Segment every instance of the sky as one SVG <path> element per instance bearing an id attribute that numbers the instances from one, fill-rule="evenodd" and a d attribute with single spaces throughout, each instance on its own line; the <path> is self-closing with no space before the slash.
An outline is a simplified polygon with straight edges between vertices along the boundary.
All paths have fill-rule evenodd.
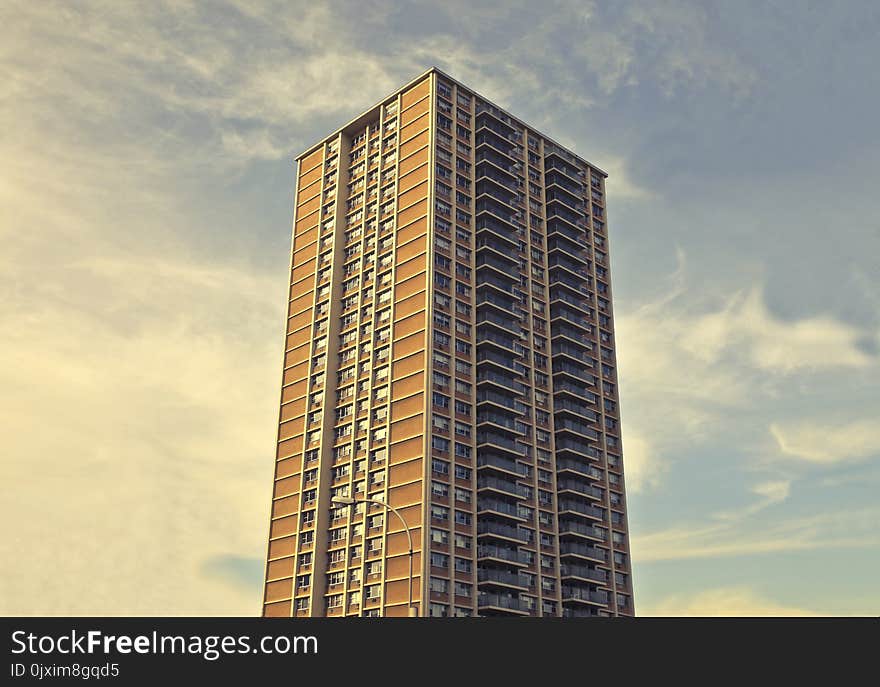
<path id="1" fill-rule="evenodd" d="M 636 606 L 638 615 L 879 615 L 880 611 L 880 197 L 880 6 L 875 2 L 385 2 L 9 2 L 0 4 L 0 420 L 0 456 L 0 615 L 257 615 L 260 610 L 282 354 L 296 154 L 434 65 L 606 170 L 624 451 Z"/>

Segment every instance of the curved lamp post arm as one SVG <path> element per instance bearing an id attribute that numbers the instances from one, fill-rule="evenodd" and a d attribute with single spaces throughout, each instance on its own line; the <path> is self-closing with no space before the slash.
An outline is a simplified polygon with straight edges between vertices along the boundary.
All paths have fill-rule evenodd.
<path id="1" fill-rule="evenodd" d="M 369 498 L 359 499 L 360 502 L 380 505 L 395 514 L 402 524 L 407 537 L 409 550 L 408 551 L 409 570 L 408 593 L 408 617 L 417 617 L 417 611 L 413 604 L 413 594 L 412 590 L 413 584 L 413 557 L 414 553 L 413 544 L 410 528 L 401 514 L 398 510 L 386 502 L 376 499 Z"/>

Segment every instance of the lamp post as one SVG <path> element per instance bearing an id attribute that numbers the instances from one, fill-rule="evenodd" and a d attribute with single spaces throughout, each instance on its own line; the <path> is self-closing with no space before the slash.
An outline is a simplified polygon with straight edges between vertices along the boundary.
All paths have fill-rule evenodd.
<path id="1" fill-rule="evenodd" d="M 338 505 L 352 506 L 358 503 L 370 503 L 382 506 L 396 515 L 401 522 L 403 526 L 407 536 L 409 551 L 408 550 L 409 568 L 408 605 L 408 617 L 417 617 L 417 611 L 413 604 L 412 598 L 413 576 L 413 544 L 410 529 L 403 517 L 394 507 L 378 499 L 372 498 L 357 499 L 350 497 L 342 497 L 338 496 L 331 499 L 331 503 Z"/>

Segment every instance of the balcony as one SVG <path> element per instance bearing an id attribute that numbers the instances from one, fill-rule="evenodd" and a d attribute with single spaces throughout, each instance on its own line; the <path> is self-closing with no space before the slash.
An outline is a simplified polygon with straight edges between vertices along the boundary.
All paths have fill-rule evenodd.
<path id="1" fill-rule="evenodd" d="M 518 283 L 518 262 L 516 258 L 511 257 L 509 253 L 503 253 L 504 248 L 498 249 L 493 246 L 478 246 L 475 264 L 478 270 L 482 267 L 490 267 L 501 274 L 486 273 L 485 279 L 478 278 L 478 284 L 482 284 L 486 280 L 493 277 L 498 285 L 513 293 L 510 283 Z"/>
<path id="2" fill-rule="evenodd" d="M 573 194 L 565 189 L 555 186 L 548 186 L 545 197 L 546 204 L 555 203 L 559 203 L 563 205 L 578 216 L 582 213 L 586 213 L 586 206 L 578 195 Z"/>
<path id="3" fill-rule="evenodd" d="M 489 344 L 501 347 L 514 355 L 519 355 L 517 351 L 518 336 L 514 337 L 502 334 L 492 327 L 487 326 L 485 327 L 478 327 L 476 337 L 478 348 Z"/>
<path id="4" fill-rule="evenodd" d="M 591 325 L 575 324 L 562 320 L 551 321 L 551 337 L 556 340 L 563 336 L 572 342 L 570 343 L 579 344 L 591 349 L 591 345 L 588 340 L 592 333 L 592 329 Z"/>
<path id="5" fill-rule="evenodd" d="M 476 110 L 477 124 L 490 125 L 499 131 L 501 135 L 517 138 L 521 138 L 521 135 L 508 116 L 491 106 L 482 104 L 478 104 Z"/>
<path id="6" fill-rule="evenodd" d="M 482 367 L 478 367 L 477 372 L 477 382 L 478 386 L 484 383 L 498 386 L 505 390 L 521 395 L 525 390 L 523 383 L 511 376 Z"/>
<path id="7" fill-rule="evenodd" d="M 484 179 L 476 183 L 476 194 L 478 206 L 481 200 L 486 199 L 491 199 L 506 206 L 508 211 L 517 212 L 520 203 L 518 194 L 495 182 Z"/>
<path id="8" fill-rule="evenodd" d="M 595 364 L 594 360 L 590 357 L 589 353 L 582 348 L 567 343 L 563 341 L 555 340 L 551 347 L 551 352 L 552 356 L 564 356 L 579 362 L 583 363 L 592 369 Z"/>
<path id="9" fill-rule="evenodd" d="M 606 515 L 606 511 L 584 502 L 576 500 L 559 498 L 558 503 L 559 513 L 566 512 L 572 512 L 604 522 L 607 520 Z"/>
<path id="10" fill-rule="evenodd" d="M 597 413 L 582 403 L 569 399 L 567 396 L 554 399 L 554 410 L 557 414 L 562 413 L 570 413 L 579 417 L 587 419 L 593 422 L 598 422 L 598 417 Z"/>
<path id="11" fill-rule="evenodd" d="M 584 381 L 576 381 L 562 376 L 561 378 L 554 380 L 553 388 L 554 394 L 565 392 L 571 394 L 580 399 L 588 397 L 591 392 L 587 389 L 588 384 Z M 595 380 L 593 377 L 592 384 L 595 387 Z"/>
<path id="12" fill-rule="evenodd" d="M 585 215 L 578 212 L 561 203 L 558 199 L 547 201 L 546 206 L 548 220 L 556 218 L 571 225 L 575 229 L 585 229 L 589 226 Z"/>
<path id="13" fill-rule="evenodd" d="M 477 481 L 477 490 L 490 490 L 502 493 L 504 495 L 516 498 L 526 498 L 528 495 L 528 489 L 524 486 L 511 481 L 494 477 L 480 475 Z"/>
<path id="14" fill-rule="evenodd" d="M 522 532 L 516 527 L 488 520 L 482 519 L 477 522 L 477 532 L 478 536 L 488 538 L 499 538 L 516 541 L 524 544 L 527 540 L 526 534 Z"/>
<path id="15" fill-rule="evenodd" d="M 499 169 L 513 176 L 516 176 L 518 163 L 512 158 L 507 155 L 497 152 L 494 148 L 486 147 L 479 147 L 476 152 L 475 160 L 479 163 L 486 162 L 490 163 Z"/>
<path id="16" fill-rule="evenodd" d="M 579 422 L 572 418 L 560 415 L 555 416 L 555 428 L 558 435 L 563 432 L 569 432 L 584 436 L 597 441 L 599 440 L 599 435 L 597 431 L 584 422 Z"/>
<path id="17" fill-rule="evenodd" d="M 587 238 L 587 233 L 584 229 L 571 227 L 569 224 L 559 221 L 554 218 L 547 221 L 547 231 L 548 239 L 558 236 L 563 236 L 581 246 L 585 245 Z"/>
<path id="18" fill-rule="evenodd" d="M 583 184 L 575 181 L 570 177 L 553 171 L 548 171 L 545 178 L 546 187 L 557 186 L 563 189 L 576 198 L 583 198 L 585 192 L 585 188 Z M 550 169 L 554 169 L 552 166 Z"/>
<path id="19" fill-rule="evenodd" d="M 598 461 L 598 448 L 588 445 L 585 440 L 581 439 L 573 438 L 566 436 L 557 436 L 555 444 L 557 453 L 566 452 L 571 452 L 588 457 L 595 457 Z M 598 440 L 598 434 L 596 433 L 595 441 Z"/>
<path id="20" fill-rule="evenodd" d="M 522 434 L 516 427 L 513 418 L 506 414 L 499 412 L 494 412 L 482 405 L 478 410 L 476 420 L 478 426 L 491 425 L 493 429 L 512 433 L 518 436 Z"/>
<path id="21" fill-rule="evenodd" d="M 483 126 L 477 129 L 475 140 L 476 145 L 478 149 L 482 146 L 491 146 L 491 148 L 509 159 L 509 164 L 516 164 L 520 157 L 518 145 L 505 136 L 498 133 L 488 126 Z"/>
<path id="22" fill-rule="evenodd" d="M 589 314 L 590 310 L 590 302 L 585 294 L 573 295 L 567 291 L 562 289 L 551 289 L 550 299 L 551 305 L 555 302 L 565 303 L 570 306 L 577 308 L 585 313 Z"/>
<path id="23" fill-rule="evenodd" d="M 516 193 L 522 188 L 522 184 L 519 180 L 518 176 L 505 165 L 499 164 L 502 160 L 500 157 L 496 159 L 484 156 L 483 157 L 477 156 L 477 161 L 474 179 L 490 178 Z M 491 154 L 492 151 L 487 149 L 485 152 Z"/>
<path id="24" fill-rule="evenodd" d="M 488 468 L 500 471 L 520 477 L 526 476 L 528 471 L 526 466 L 492 452 L 490 448 L 489 450 L 479 450 L 477 456 L 477 463 L 478 471 L 486 472 L 480 468 Z"/>
<path id="25" fill-rule="evenodd" d="M 482 238 L 493 242 L 497 239 L 503 240 L 508 247 L 513 251 L 519 251 L 519 238 L 521 234 L 514 223 L 491 215 L 482 214 L 477 216 L 477 224 L 476 229 L 478 241 Z"/>
<path id="26" fill-rule="evenodd" d="M 491 324 L 504 330 L 514 335 L 519 335 L 521 331 L 521 322 L 518 316 L 508 313 L 506 318 L 503 313 L 487 307 L 483 305 L 477 307 L 476 318 L 476 325 Z"/>
<path id="27" fill-rule="evenodd" d="M 515 548 L 506 547 L 491 545 L 481 545 L 477 547 L 477 559 L 487 559 L 503 561 L 509 563 L 519 565 L 529 565 L 525 553 Z"/>
<path id="28" fill-rule="evenodd" d="M 519 307 L 520 299 L 511 294 L 510 295 L 500 294 L 490 289 L 486 288 L 478 287 L 476 302 L 478 309 L 482 307 L 491 307 L 495 308 L 501 312 L 502 316 L 514 317 L 519 319 Z"/>
<path id="29" fill-rule="evenodd" d="M 597 449 L 591 447 L 587 447 L 588 452 L 590 449 L 595 454 L 590 458 L 583 459 L 568 457 L 557 458 L 556 463 L 557 471 L 569 471 L 596 479 L 602 479 L 602 472 L 588 461 L 592 460 L 599 461 L 599 453 Z"/>
<path id="30" fill-rule="evenodd" d="M 588 483 L 576 479 L 568 478 L 569 479 L 562 478 L 557 481 L 557 490 L 560 492 L 565 491 L 569 491 L 600 500 L 604 499 L 604 490 Z"/>
<path id="31" fill-rule="evenodd" d="M 566 177 L 569 181 L 577 186 L 583 187 L 584 181 L 582 173 L 578 169 L 578 168 L 564 159 L 561 153 L 554 151 L 550 151 L 545 158 L 545 174 L 549 174 L 553 170 L 557 170 Z"/>
<path id="32" fill-rule="evenodd" d="M 476 439 L 478 447 L 478 455 L 481 450 L 479 447 L 484 444 L 507 450 L 511 452 L 517 456 L 521 455 L 520 449 L 516 444 L 514 440 L 506 436 L 490 431 L 478 431 L 476 435 Z"/>
<path id="33" fill-rule="evenodd" d="M 572 280 L 568 274 L 560 270 L 550 273 L 550 282 L 551 300 L 556 292 L 571 294 L 572 297 L 591 299 L 592 293 L 589 288 L 589 283 L 582 279 Z"/>
<path id="34" fill-rule="evenodd" d="M 479 583 L 493 584 L 519 588 L 524 590 L 528 590 L 528 584 L 516 573 L 501 570 L 487 569 L 479 569 L 477 577 Z"/>
<path id="35" fill-rule="evenodd" d="M 553 358 L 553 376 L 565 374 L 575 377 L 578 380 L 582 380 L 591 375 L 591 367 L 561 358 Z"/>
<path id="36" fill-rule="evenodd" d="M 489 195 L 482 195 L 476 202 L 475 209 L 477 214 L 488 213 L 493 217 L 509 224 L 515 231 L 522 221 L 522 217 L 519 211 Z"/>
<path id="37" fill-rule="evenodd" d="M 571 257 L 563 255 L 557 252 L 548 255 L 548 270 L 557 267 L 562 268 L 570 272 L 580 278 L 586 278 L 590 276 L 588 264 L 586 261 L 581 261 Z M 575 282 L 581 281 L 576 278 Z"/>
<path id="38" fill-rule="evenodd" d="M 505 373 L 515 372 L 517 364 L 514 356 L 504 354 L 494 349 L 481 347 L 478 345 L 476 360 L 479 366 L 480 363 L 493 364 L 503 368 Z"/>
<path id="39" fill-rule="evenodd" d="M 482 254 L 496 261 L 493 265 L 505 265 L 507 270 L 517 271 L 519 263 L 517 259 L 507 246 L 505 241 L 498 240 L 497 236 L 489 235 L 485 233 L 478 235 L 476 243 L 477 255 L 477 263 L 479 267 L 479 259 Z"/>
<path id="40" fill-rule="evenodd" d="M 478 497 L 477 508 L 478 517 L 489 515 L 498 515 L 519 521 L 524 519 L 519 515 L 517 506 L 501 500 Z"/>
<path id="41" fill-rule="evenodd" d="M 548 239 L 548 254 L 552 255 L 558 253 L 568 260 L 572 261 L 581 268 L 589 268 L 589 255 L 584 249 L 584 243 L 577 244 L 573 240 L 563 236 L 560 233 Z"/>
<path id="42" fill-rule="evenodd" d="M 588 588 L 562 585 L 562 596 L 563 602 L 570 600 L 590 603 L 603 604 L 608 605 L 609 599 L 607 591 L 601 591 L 591 590 Z"/>
<path id="43" fill-rule="evenodd" d="M 490 389 L 478 390 L 476 400 L 478 407 L 478 416 L 480 410 L 479 406 L 486 404 L 493 404 L 494 406 L 506 409 L 520 416 L 520 412 L 516 407 L 514 400 L 509 394 L 504 394 L 498 393 Z"/>
<path id="44" fill-rule="evenodd" d="M 562 563 L 560 569 L 562 578 L 578 578 L 604 584 L 608 581 L 608 572 L 587 566 Z"/>
<path id="45" fill-rule="evenodd" d="M 592 561 L 607 562 L 608 558 L 607 551 L 594 546 L 573 541 L 565 540 L 560 541 L 560 555 L 563 557 L 574 557 L 581 558 Z M 560 536 L 573 534 L 590 538 L 595 540 L 604 541 L 604 537 L 591 528 L 580 523 L 567 523 L 563 529 L 563 523 L 560 521 Z"/>
<path id="46" fill-rule="evenodd" d="M 496 611 L 509 611 L 514 614 L 519 615 L 528 615 L 529 613 L 521 604 L 519 600 L 515 597 L 496 594 L 485 593 L 480 593 L 478 600 L 478 608 L 480 612 L 487 611 L 493 612 Z"/>

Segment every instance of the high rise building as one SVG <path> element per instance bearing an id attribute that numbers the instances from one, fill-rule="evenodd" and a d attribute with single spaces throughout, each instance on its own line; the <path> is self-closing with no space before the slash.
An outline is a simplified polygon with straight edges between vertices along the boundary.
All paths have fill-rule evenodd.
<path id="1" fill-rule="evenodd" d="M 419 616 L 519 615 L 577 617 L 633 614 L 606 219 L 605 173 L 434 68 L 302 154 L 298 160 L 287 327 L 263 613 L 267 616 L 406 616 L 411 593 Z M 414 544 L 411 552 L 399 515 L 407 524 Z"/>

